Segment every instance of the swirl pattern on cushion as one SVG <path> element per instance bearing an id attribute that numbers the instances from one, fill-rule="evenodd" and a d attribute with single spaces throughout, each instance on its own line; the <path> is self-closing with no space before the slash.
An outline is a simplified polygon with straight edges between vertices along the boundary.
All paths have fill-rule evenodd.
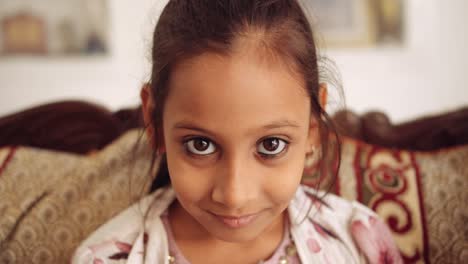
<path id="1" fill-rule="evenodd" d="M 356 200 L 373 209 L 388 225 L 403 257 L 407 263 L 419 263 L 428 260 L 428 253 L 426 225 L 424 218 L 423 200 L 418 165 L 412 152 L 382 148 L 345 138 L 342 144 L 342 153 L 340 170 L 334 182 L 329 173 L 322 177 L 317 170 L 318 164 L 314 163 L 305 168 L 303 182 L 308 185 L 316 187 L 321 180 L 320 188 L 325 190 L 329 189 L 336 194 L 350 200 Z M 333 156 L 327 162 L 334 165 L 338 158 Z"/>
<path id="2" fill-rule="evenodd" d="M 434 152 L 415 152 L 379 147 L 344 137 L 342 148 L 341 167 L 337 178 L 333 185 L 332 179 L 322 176 L 317 172 L 318 164 L 314 162 L 308 162 L 304 171 L 304 183 L 313 186 L 317 186 L 320 179 L 322 189 L 327 189 L 331 187 L 331 191 L 350 200 L 357 200 L 373 209 L 386 221 L 393 233 L 394 238 L 407 263 L 468 263 L 468 194 L 468 145 Z"/>

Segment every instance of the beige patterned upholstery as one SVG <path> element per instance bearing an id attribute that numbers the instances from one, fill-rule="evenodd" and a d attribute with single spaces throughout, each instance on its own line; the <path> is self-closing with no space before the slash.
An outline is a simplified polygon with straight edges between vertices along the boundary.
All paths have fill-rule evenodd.
<path id="1" fill-rule="evenodd" d="M 134 129 L 103 150 L 91 156 L 81 156 L 30 148 L 13 149 L 9 148 L 0 149 L 0 165 L 4 165 L 0 175 L 0 263 L 68 263 L 72 253 L 79 243 L 101 224 L 126 207 L 146 192 L 147 175 L 150 156 L 144 140 L 138 145 L 135 144 L 140 133 Z M 128 164 L 134 164 L 133 168 Z"/>
<path id="2" fill-rule="evenodd" d="M 417 159 L 421 169 L 422 181 L 422 185 L 424 192 L 424 204 L 426 211 L 426 220 L 428 223 L 429 252 L 431 263 L 468 263 L 468 147 L 459 147 L 451 150 L 438 152 L 430 154 L 418 154 Z"/>

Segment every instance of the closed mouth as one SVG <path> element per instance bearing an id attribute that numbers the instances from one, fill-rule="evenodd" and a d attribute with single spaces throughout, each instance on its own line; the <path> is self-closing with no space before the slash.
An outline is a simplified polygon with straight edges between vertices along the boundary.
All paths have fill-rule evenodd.
<path id="1" fill-rule="evenodd" d="M 233 228 L 239 228 L 244 227 L 248 225 L 254 221 L 258 216 L 260 213 L 249 214 L 240 216 L 222 215 L 217 214 L 210 212 L 215 218 L 228 227 Z"/>

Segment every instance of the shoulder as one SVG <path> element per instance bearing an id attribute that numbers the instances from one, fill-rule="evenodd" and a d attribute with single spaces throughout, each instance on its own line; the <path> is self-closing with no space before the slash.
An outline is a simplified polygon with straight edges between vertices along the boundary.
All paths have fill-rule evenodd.
<path id="1" fill-rule="evenodd" d="M 161 189 L 145 197 L 120 213 L 101 226 L 86 239 L 81 244 L 76 250 L 72 258 L 71 263 L 75 264 L 94 263 L 113 263 L 129 257 L 130 253 L 138 247 L 142 247 L 148 238 L 145 229 L 149 217 L 153 220 L 158 220 L 161 213 L 166 209 L 168 204 L 173 200 L 172 189 Z"/>
<path id="2" fill-rule="evenodd" d="M 390 230 L 374 211 L 363 205 L 355 201 L 349 201 L 330 193 L 325 193 L 302 185 L 302 189 L 310 204 L 310 208 L 308 215 L 309 222 L 321 228 L 324 234 L 334 236 L 336 240 L 346 245 L 349 251 L 358 259 L 366 259 L 371 263 L 402 263 L 402 259 L 394 241 Z"/>

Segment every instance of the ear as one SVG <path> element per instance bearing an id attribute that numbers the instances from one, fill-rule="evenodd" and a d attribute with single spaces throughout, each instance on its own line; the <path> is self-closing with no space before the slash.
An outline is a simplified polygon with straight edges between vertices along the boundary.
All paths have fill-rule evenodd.
<path id="1" fill-rule="evenodd" d="M 311 115 L 308 138 L 307 153 L 311 153 L 315 151 L 320 145 L 320 137 L 319 124 L 317 118 L 313 115 Z M 322 109 L 325 109 L 327 104 L 328 91 L 327 90 L 327 84 L 325 83 L 320 83 L 318 97 L 319 103 Z"/>
<path id="2" fill-rule="evenodd" d="M 320 83 L 319 86 L 319 90 L 318 97 L 320 106 L 324 109 L 325 109 L 327 105 L 328 93 L 328 85 L 325 83 Z"/>
<path id="3" fill-rule="evenodd" d="M 155 149 L 157 140 L 155 137 L 155 128 L 154 128 L 151 116 L 155 108 L 155 106 L 150 85 L 149 83 L 145 83 L 142 88 L 140 92 L 140 96 L 142 105 L 142 111 L 144 122 L 145 128 L 146 126 L 146 131 L 145 131 L 153 149 Z M 159 149 L 157 151 L 160 153 L 164 152 L 164 146 L 160 145 Z M 162 144 L 165 140 L 159 140 Z"/>

